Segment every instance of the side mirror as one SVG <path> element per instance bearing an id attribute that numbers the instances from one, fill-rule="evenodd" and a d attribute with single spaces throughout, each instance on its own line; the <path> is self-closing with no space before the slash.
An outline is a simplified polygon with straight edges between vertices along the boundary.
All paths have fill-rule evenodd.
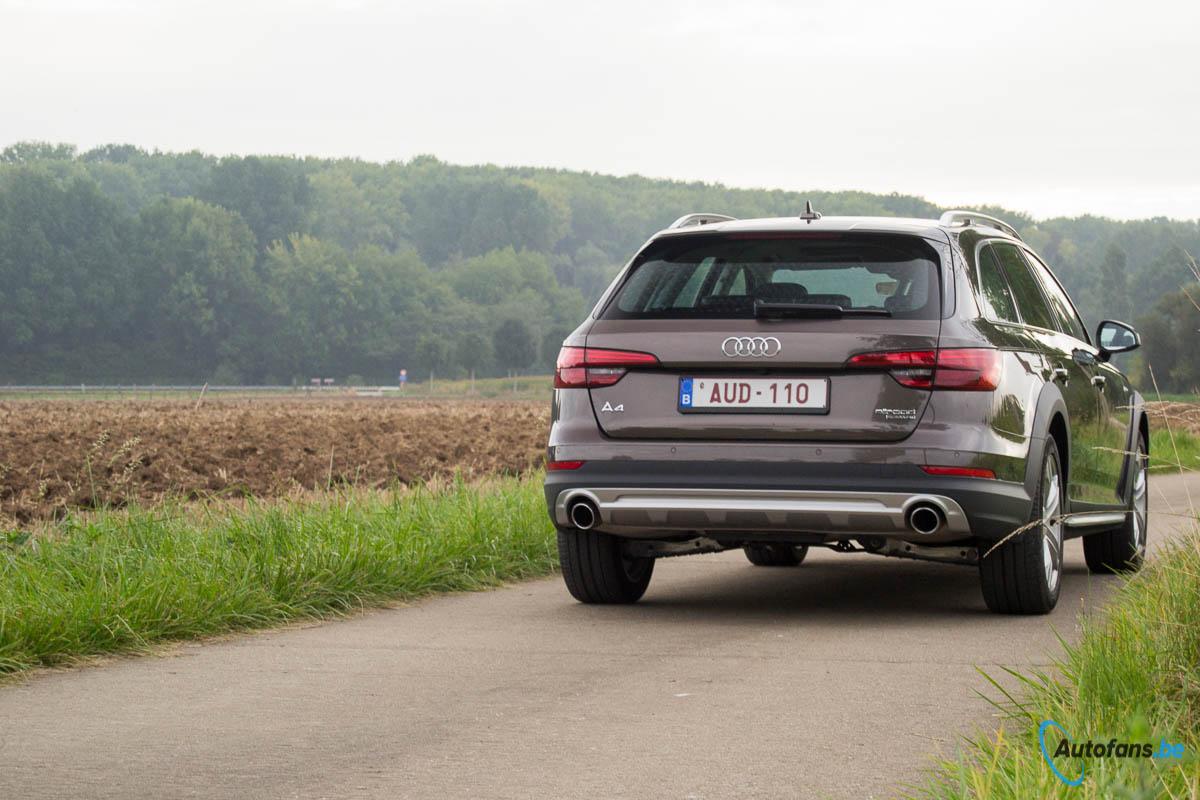
<path id="1" fill-rule="evenodd" d="M 1132 351 L 1140 346 L 1140 337 L 1132 327 L 1122 322 L 1114 320 L 1104 320 L 1097 327 L 1096 339 L 1098 343 L 1102 360 L 1107 361 L 1113 354 L 1118 353 Z"/>

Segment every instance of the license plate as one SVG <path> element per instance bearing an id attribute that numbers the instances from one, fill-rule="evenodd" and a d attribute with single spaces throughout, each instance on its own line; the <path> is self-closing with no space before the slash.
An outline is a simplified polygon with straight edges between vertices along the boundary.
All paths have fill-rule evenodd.
<path id="1" fill-rule="evenodd" d="M 829 382 L 827 378 L 786 379 L 764 378 L 739 379 L 686 377 L 680 380 L 678 408 L 682 412 L 747 412 L 770 413 L 826 413 L 829 406 Z"/>

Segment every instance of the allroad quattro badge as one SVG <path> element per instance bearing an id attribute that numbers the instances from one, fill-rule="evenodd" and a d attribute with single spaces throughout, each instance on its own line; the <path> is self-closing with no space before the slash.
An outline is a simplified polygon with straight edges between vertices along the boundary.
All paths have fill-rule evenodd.
<path id="1" fill-rule="evenodd" d="M 878 408 L 874 409 L 874 415 L 878 417 L 882 417 L 886 420 L 913 421 L 917 419 L 917 409 Z"/>
<path id="2" fill-rule="evenodd" d="M 728 337 L 722 343 L 721 348 L 723 353 L 728 357 L 775 357 L 781 350 L 781 343 L 779 339 L 773 336 L 765 337 L 756 337 L 744 336 L 742 337 Z"/>

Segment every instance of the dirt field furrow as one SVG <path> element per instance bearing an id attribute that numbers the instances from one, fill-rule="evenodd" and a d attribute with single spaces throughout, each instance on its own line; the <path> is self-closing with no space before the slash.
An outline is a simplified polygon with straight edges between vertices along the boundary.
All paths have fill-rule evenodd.
<path id="1" fill-rule="evenodd" d="M 69 509 L 156 502 L 170 495 L 186 498 L 251 495 L 270 498 L 341 485 L 380 487 L 460 474 L 467 478 L 502 472 L 521 472 L 541 463 L 549 420 L 548 404 L 525 402 L 427 402 L 319 399 L 269 399 L 182 401 L 14 401 L 0 403 L 0 524 L 58 517 Z"/>

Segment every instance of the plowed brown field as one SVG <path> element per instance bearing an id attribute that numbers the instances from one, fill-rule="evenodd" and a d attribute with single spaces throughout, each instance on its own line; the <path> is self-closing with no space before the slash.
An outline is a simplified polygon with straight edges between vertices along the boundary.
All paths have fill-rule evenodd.
<path id="1" fill-rule="evenodd" d="M 339 485 L 377 487 L 461 474 L 467 478 L 500 472 L 521 472 L 541 464 L 549 421 L 547 403 L 462 401 L 427 402 L 321 398 L 182 401 L 0 401 L 0 524 L 60 517 L 69 509 L 156 502 L 169 495 L 187 498 L 255 496 L 276 497 Z"/>
<path id="2" fill-rule="evenodd" d="M 1200 405 L 1194 403 L 1182 402 L 1159 401 L 1146 403 L 1152 429 L 1168 426 L 1177 431 L 1181 430 L 1194 435 L 1200 435 Z"/>

